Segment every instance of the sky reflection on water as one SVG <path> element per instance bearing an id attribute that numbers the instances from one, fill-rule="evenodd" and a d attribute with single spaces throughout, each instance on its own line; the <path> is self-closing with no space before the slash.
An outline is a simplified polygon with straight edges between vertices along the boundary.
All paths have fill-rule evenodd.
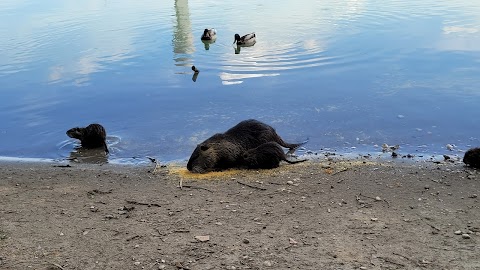
<path id="1" fill-rule="evenodd" d="M 100 121 L 111 135 L 112 159 L 147 156 L 156 156 L 164 160 L 186 159 L 197 143 L 248 118 L 255 118 L 272 125 L 288 140 L 299 141 L 310 138 L 306 148 L 315 151 L 326 148 L 342 151 L 379 151 L 373 145 L 399 144 L 409 151 L 442 152 L 446 143 L 457 144 L 460 150 L 479 144 L 480 112 L 477 108 L 480 100 L 480 4 L 473 1 L 318 1 L 259 3 L 255 1 L 195 1 L 179 0 L 170 2 L 60 1 L 7 0 L 0 3 L 0 77 L 2 98 L 0 102 L 0 156 L 66 158 L 76 143 L 65 136 L 65 131 L 74 126 Z M 245 34 L 255 31 L 258 43 L 237 53 L 232 45 L 234 33 Z M 203 28 L 217 28 L 219 38 L 206 50 L 200 39 Z M 194 82 L 190 65 L 195 65 L 201 70 Z"/>

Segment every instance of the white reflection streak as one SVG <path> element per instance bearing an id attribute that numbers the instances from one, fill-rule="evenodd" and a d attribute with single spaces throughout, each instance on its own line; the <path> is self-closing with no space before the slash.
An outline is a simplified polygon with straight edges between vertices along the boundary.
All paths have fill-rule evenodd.
<path id="1" fill-rule="evenodd" d="M 181 66 L 191 65 L 191 60 L 189 56 L 181 56 L 178 54 L 184 55 L 188 55 L 192 54 L 195 50 L 189 12 L 188 0 L 175 0 L 176 26 L 175 24 L 174 31 L 173 42 L 175 57 L 175 61 L 179 63 L 176 65 L 183 65 Z"/>
<path id="2" fill-rule="evenodd" d="M 276 76 L 280 75 L 279 73 L 261 74 L 257 73 L 253 74 L 245 74 L 231 73 L 223 72 L 219 74 L 219 75 L 222 80 L 222 84 L 225 85 L 239 84 L 243 82 L 243 79 L 255 78 L 272 76 Z"/>

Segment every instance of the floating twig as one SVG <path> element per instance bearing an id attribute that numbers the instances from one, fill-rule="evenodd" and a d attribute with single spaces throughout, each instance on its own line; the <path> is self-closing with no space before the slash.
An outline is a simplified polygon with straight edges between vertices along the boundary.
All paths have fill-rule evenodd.
<path id="1" fill-rule="evenodd" d="M 237 180 L 236 182 L 242 185 L 252 188 L 262 190 L 268 190 L 265 188 L 259 187 L 251 185 L 241 182 Z"/>

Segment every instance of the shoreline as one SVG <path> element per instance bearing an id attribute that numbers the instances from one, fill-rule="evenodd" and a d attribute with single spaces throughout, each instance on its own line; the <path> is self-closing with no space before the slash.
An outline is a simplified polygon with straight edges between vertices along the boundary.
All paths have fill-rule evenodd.
<path id="1" fill-rule="evenodd" d="M 480 265 L 480 172 L 456 163 L 421 162 L 408 164 L 362 160 L 334 161 L 308 162 L 291 165 L 282 163 L 280 168 L 269 170 L 234 170 L 204 174 L 191 174 L 182 166 L 167 165 L 152 173 L 154 165 L 140 166 L 76 164 L 69 167 L 53 167 L 59 164 L 1 162 L 0 171 L 0 268 L 9 269 L 193 269 L 369 269 L 478 269 Z"/>

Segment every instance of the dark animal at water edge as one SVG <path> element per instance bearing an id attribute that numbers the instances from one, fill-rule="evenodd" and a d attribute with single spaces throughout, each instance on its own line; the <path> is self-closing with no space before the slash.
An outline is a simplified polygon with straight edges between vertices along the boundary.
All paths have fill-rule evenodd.
<path id="1" fill-rule="evenodd" d="M 467 151 L 464 156 L 463 161 L 466 165 L 471 166 L 471 167 L 480 169 L 480 148 L 472 148 Z"/>
<path id="2" fill-rule="evenodd" d="M 106 142 L 106 132 L 103 126 L 99 124 L 91 124 L 86 127 L 77 127 L 69 129 L 66 133 L 71 138 L 79 139 L 83 148 L 90 149 L 104 147 L 106 153 L 110 153 L 109 152 Z"/>
<path id="3" fill-rule="evenodd" d="M 280 161 L 285 161 L 291 164 L 299 163 L 306 161 L 306 159 L 293 161 L 288 160 L 286 155 L 283 149 L 278 143 L 274 142 L 267 142 L 255 148 L 249 150 L 245 152 L 242 156 L 242 165 L 249 169 L 270 169 L 279 167 Z"/>
<path id="4" fill-rule="evenodd" d="M 290 154 L 306 142 L 293 144 L 285 142 L 276 132 L 271 126 L 253 119 L 249 119 L 241 122 L 224 133 L 217 133 L 198 145 L 191 155 L 187 165 L 188 170 L 195 173 L 204 173 L 212 171 L 218 171 L 230 168 L 241 167 L 241 160 L 243 153 L 250 149 L 255 148 L 267 142 L 275 142 L 284 147 L 289 149 Z"/>

